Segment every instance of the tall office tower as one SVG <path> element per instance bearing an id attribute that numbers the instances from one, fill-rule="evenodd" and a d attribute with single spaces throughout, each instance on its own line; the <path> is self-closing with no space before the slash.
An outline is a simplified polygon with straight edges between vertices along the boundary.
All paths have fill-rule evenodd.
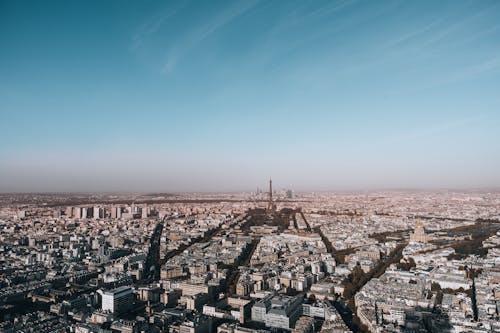
<path id="1" fill-rule="evenodd" d="M 147 218 L 148 216 L 148 207 L 142 207 L 141 210 L 141 217 L 143 218 Z"/>
<path id="2" fill-rule="evenodd" d="M 95 219 L 99 219 L 100 215 L 100 208 L 96 206 L 94 206 L 93 209 L 93 218 Z"/>
<path id="3" fill-rule="evenodd" d="M 134 294 L 132 288 L 128 286 L 124 286 L 108 291 L 104 291 L 100 290 L 99 292 L 102 296 L 102 311 L 109 311 L 112 313 L 124 313 L 130 310 L 133 306 Z"/>
<path id="4" fill-rule="evenodd" d="M 116 219 L 117 217 L 117 209 L 119 208 L 115 207 L 111 207 L 111 217 L 112 219 Z"/>
<path id="5" fill-rule="evenodd" d="M 87 208 L 85 207 L 81 209 L 81 216 L 82 218 L 86 218 L 88 217 L 87 214 L 88 214 L 87 212 Z"/>
<path id="6" fill-rule="evenodd" d="M 81 211 L 82 211 L 81 207 L 74 207 L 73 212 L 73 217 L 77 218 L 81 218 Z"/>
<path id="7" fill-rule="evenodd" d="M 73 217 L 73 207 L 69 206 L 70 207 L 67 207 L 65 211 L 65 215 L 69 218 Z"/>

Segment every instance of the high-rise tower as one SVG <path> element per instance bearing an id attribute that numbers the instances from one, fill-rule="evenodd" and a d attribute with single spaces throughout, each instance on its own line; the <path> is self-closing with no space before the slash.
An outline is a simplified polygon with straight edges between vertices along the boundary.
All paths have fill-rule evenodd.
<path id="1" fill-rule="evenodd" d="M 274 204 L 272 196 L 273 191 L 272 188 L 272 180 L 270 177 L 269 186 L 269 197 L 268 208 L 267 206 L 268 211 L 274 212 L 276 208 L 276 206 Z"/>

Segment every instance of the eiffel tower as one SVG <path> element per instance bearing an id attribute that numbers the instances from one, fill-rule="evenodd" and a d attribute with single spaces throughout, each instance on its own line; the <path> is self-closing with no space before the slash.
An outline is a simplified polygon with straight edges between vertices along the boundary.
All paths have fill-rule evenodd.
<path id="1" fill-rule="evenodd" d="M 275 212 L 276 208 L 276 206 L 273 201 L 272 194 L 273 193 L 272 188 L 272 180 L 270 177 L 269 184 L 269 199 L 267 208 L 268 212 Z"/>

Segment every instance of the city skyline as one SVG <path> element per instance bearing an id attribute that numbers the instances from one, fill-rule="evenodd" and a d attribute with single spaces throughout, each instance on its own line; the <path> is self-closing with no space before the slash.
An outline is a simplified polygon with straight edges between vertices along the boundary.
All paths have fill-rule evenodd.
<path id="1" fill-rule="evenodd" d="M 30 2 L 0 1 L 0 192 L 209 192 L 250 191 L 265 187 L 271 175 L 276 187 L 305 191 L 365 190 L 380 189 L 500 188 L 500 97 L 497 92 L 500 85 L 500 3 L 494 1 L 404 2 L 330 1 L 309 3 L 249 1 L 207 3 L 190 1 L 134 3 L 89 1 L 83 2 Z"/>

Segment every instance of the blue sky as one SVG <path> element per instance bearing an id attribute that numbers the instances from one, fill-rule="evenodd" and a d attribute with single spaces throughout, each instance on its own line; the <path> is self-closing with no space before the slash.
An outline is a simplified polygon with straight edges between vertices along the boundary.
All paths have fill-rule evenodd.
<path id="1" fill-rule="evenodd" d="M 389 188 L 459 188 L 500 187 L 500 1 L 153 1 L 0 1 L 0 191 L 223 191 L 254 190 L 272 176 L 277 186 L 303 190 L 335 190 Z"/>

